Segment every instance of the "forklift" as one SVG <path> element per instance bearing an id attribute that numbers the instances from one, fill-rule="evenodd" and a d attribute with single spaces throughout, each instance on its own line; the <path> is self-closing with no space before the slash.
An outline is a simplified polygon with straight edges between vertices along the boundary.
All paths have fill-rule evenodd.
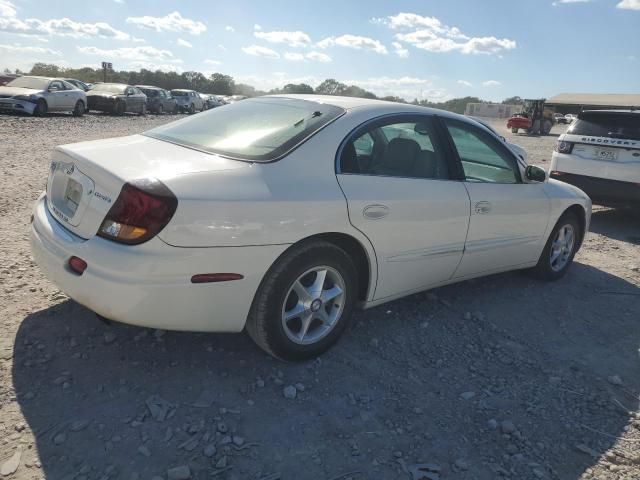
<path id="1" fill-rule="evenodd" d="M 545 106 L 545 99 L 525 99 L 522 111 L 508 119 L 507 126 L 513 133 L 517 133 L 520 129 L 525 130 L 528 135 L 549 135 L 554 122 L 553 117 L 553 111 L 549 108 Z"/>

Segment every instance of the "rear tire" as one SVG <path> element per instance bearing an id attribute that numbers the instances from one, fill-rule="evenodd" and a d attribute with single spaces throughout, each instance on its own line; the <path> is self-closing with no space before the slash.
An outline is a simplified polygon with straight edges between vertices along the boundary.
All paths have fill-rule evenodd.
<path id="1" fill-rule="evenodd" d="M 582 232 L 578 219 L 574 213 L 566 212 L 560 217 L 549 237 L 540 257 L 537 265 L 533 268 L 533 272 L 537 277 L 545 280 L 554 281 L 559 279 L 564 276 L 572 263 L 575 255 L 580 245 L 584 232 Z"/>
<path id="2" fill-rule="evenodd" d="M 82 117 L 86 111 L 84 103 L 82 100 L 78 100 L 75 105 L 73 112 L 72 111 L 73 116 L 78 117 Z"/>
<path id="3" fill-rule="evenodd" d="M 253 301 L 246 325 L 246 330 L 255 343 L 272 356 L 287 361 L 297 361 L 312 358 L 324 352 L 336 342 L 349 323 L 358 288 L 356 269 L 352 261 L 345 251 L 330 243 L 322 241 L 311 241 L 291 248 L 269 270 L 262 281 Z"/>
<path id="4" fill-rule="evenodd" d="M 34 116 L 37 116 L 41 117 L 46 116 L 48 110 L 48 106 L 46 100 L 42 98 L 38 100 L 36 107 L 33 113 Z"/>
<path id="5" fill-rule="evenodd" d="M 189 111 L 189 114 L 194 114 L 196 112 L 195 105 L 193 104 L 191 104 L 188 111 Z"/>

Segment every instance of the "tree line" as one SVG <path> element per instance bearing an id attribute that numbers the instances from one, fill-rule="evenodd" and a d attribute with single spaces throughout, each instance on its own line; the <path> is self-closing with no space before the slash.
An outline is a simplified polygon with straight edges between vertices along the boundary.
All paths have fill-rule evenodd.
<path id="1" fill-rule="evenodd" d="M 289 94 L 314 94 L 337 95 L 386 100 L 402 103 L 408 103 L 446 110 L 463 114 L 467 103 L 488 103 L 480 98 L 471 96 L 456 98 L 441 102 L 435 102 L 415 99 L 410 102 L 398 96 L 389 96 L 379 97 L 373 93 L 355 85 L 348 85 L 335 79 L 326 79 L 315 88 L 305 83 L 296 84 L 290 83 L 280 88 L 267 91 L 259 90 L 250 85 L 235 82 L 233 77 L 220 73 L 213 73 L 208 77 L 200 72 L 190 71 L 179 73 L 175 72 L 153 71 L 145 69 L 138 71 L 108 71 L 107 76 L 107 82 L 124 83 L 134 85 L 154 85 L 168 90 L 180 88 L 191 89 L 204 93 L 220 95 L 234 95 L 255 96 L 280 93 Z M 29 74 L 53 77 L 62 77 L 75 78 L 88 83 L 93 83 L 103 81 L 103 70 L 88 67 L 76 68 L 63 68 L 54 64 L 40 63 L 35 63 Z M 521 104 L 523 100 L 519 97 L 511 97 L 501 102 L 507 104 Z"/>

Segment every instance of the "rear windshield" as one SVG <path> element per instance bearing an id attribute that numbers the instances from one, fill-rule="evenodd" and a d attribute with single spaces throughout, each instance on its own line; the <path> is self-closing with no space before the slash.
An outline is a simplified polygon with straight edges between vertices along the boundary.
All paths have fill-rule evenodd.
<path id="1" fill-rule="evenodd" d="M 636 113 L 583 113 L 579 115 L 577 119 L 568 130 L 567 133 L 581 135 L 627 139 L 640 140 L 640 114 Z"/>
<path id="2" fill-rule="evenodd" d="M 171 92 L 172 96 L 188 96 L 189 92 L 184 91 L 172 90 Z"/>
<path id="3" fill-rule="evenodd" d="M 49 84 L 49 80 L 40 78 L 30 77 L 18 77 L 7 84 L 7 86 L 14 87 L 18 87 L 39 90 L 43 90 L 47 89 Z"/>
<path id="4" fill-rule="evenodd" d="M 157 90 L 150 89 L 138 88 L 148 97 L 155 97 L 159 95 L 159 91 Z"/>
<path id="5" fill-rule="evenodd" d="M 262 97 L 247 100 L 207 111 L 191 117 L 159 127 L 145 133 L 147 136 L 237 159 L 257 161 L 269 161 L 280 157 L 306 138 L 342 114 L 344 110 L 338 107 L 299 99 Z"/>
<path id="6" fill-rule="evenodd" d="M 92 91 L 99 91 L 113 93 L 117 93 L 119 94 L 124 92 L 126 85 L 114 84 L 95 84 L 91 90 Z"/>

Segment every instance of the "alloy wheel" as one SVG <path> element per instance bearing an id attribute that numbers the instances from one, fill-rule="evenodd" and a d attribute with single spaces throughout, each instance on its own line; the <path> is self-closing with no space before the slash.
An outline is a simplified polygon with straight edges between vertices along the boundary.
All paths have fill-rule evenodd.
<path id="1" fill-rule="evenodd" d="M 285 298 L 282 308 L 282 326 L 286 335 L 292 342 L 302 345 L 308 345 L 318 342 L 329 334 L 339 321 L 344 310 L 344 299 L 346 292 L 345 282 L 340 273 L 332 267 L 326 266 L 317 266 L 306 271 L 293 282 Z"/>
<path id="2" fill-rule="evenodd" d="M 566 224 L 559 228 L 552 243 L 550 251 L 550 265 L 552 270 L 557 272 L 563 269 L 569 261 L 574 247 L 575 239 L 575 234 L 573 226 L 570 224 Z"/>

